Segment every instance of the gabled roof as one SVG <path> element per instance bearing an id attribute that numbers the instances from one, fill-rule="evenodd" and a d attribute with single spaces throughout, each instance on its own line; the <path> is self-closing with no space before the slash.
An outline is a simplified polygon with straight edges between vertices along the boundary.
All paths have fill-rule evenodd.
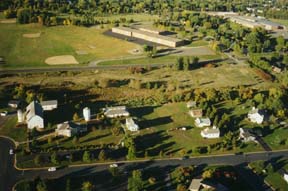
<path id="1" fill-rule="evenodd" d="M 37 116 L 41 116 L 39 117 L 43 118 L 43 109 L 41 105 L 37 102 L 36 101 L 32 101 L 26 108 L 26 113 L 27 111 L 26 118 L 29 121 L 32 117 Z"/>
<path id="2" fill-rule="evenodd" d="M 57 105 L 58 103 L 58 101 L 56 100 L 49 100 L 47 101 L 42 101 L 41 104 L 43 106 L 53 105 Z"/>
<path id="3" fill-rule="evenodd" d="M 191 184 L 190 183 L 189 189 L 190 191 L 199 190 L 201 186 L 201 183 L 202 179 L 192 179 Z"/>

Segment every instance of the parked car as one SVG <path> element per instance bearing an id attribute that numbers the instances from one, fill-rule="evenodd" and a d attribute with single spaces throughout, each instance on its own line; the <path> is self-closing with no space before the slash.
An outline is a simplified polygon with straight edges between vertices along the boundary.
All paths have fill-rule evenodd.
<path id="1" fill-rule="evenodd" d="M 2 116 L 7 116 L 8 115 L 8 111 L 2 111 L 0 114 Z"/>
<path id="2" fill-rule="evenodd" d="M 52 167 L 48 168 L 48 171 L 51 172 L 56 171 L 56 167 Z"/>
<path id="3" fill-rule="evenodd" d="M 14 154 L 13 149 L 10 149 L 9 152 L 10 155 L 13 155 Z"/>
<path id="4" fill-rule="evenodd" d="M 115 164 L 110 164 L 110 168 L 114 168 L 118 167 L 118 164 L 113 163 Z"/>

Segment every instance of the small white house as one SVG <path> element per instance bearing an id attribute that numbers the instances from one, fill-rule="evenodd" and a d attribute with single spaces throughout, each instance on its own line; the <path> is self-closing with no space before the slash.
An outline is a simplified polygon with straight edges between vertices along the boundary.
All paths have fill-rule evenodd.
<path id="1" fill-rule="evenodd" d="M 136 124 L 135 124 L 134 120 L 130 117 L 131 118 L 126 118 L 126 126 L 129 131 L 138 131 L 139 130 L 139 126 Z"/>
<path id="2" fill-rule="evenodd" d="M 18 100 L 11 100 L 8 102 L 8 106 L 14 108 L 18 108 L 18 107 L 20 103 L 20 101 Z"/>
<path id="3" fill-rule="evenodd" d="M 284 173 L 283 177 L 286 182 L 288 183 L 288 173 Z"/>
<path id="4" fill-rule="evenodd" d="M 190 101 L 186 103 L 187 108 L 197 107 L 196 106 L 196 102 L 194 101 Z"/>
<path id="5" fill-rule="evenodd" d="M 83 109 L 83 115 L 86 122 L 89 121 L 90 121 L 91 117 L 91 113 L 90 108 L 86 107 Z"/>
<path id="6" fill-rule="evenodd" d="M 203 112 L 202 109 L 191 109 L 189 112 L 189 113 L 191 116 L 191 117 L 195 118 L 199 118 L 203 116 Z"/>
<path id="7" fill-rule="evenodd" d="M 201 131 L 201 136 L 204 138 L 209 138 L 207 139 L 215 138 L 219 138 L 220 136 L 220 132 L 219 128 L 218 128 L 215 126 L 211 127 L 213 128 L 207 128 Z"/>
<path id="8" fill-rule="evenodd" d="M 18 109 L 17 112 L 18 123 L 23 123 L 25 121 L 25 117 L 21 109 Z"/>
<path id="9" fill-rule="evenodd" d="M 106 117 L 111 118 L 124 117 L 128 117 L 130 115 L 126 108 L 126 106 L 119 106 L 115 107 L 109 107 L 104 110 L 105 111 L 104 114 Z"/>
<path id="10" fill-rule="evenodd" d="M 252 141 L 257 142 L 256 139 L 256 137 L 251 133 L 249 129 L 245 129 L 241 128 L 240 127 L 239 132 L 240 130 L 239 137 L 243 142 L 250 142 Z"/>
<path id="11" fill-rule="evenodd" d="M 79 133 L 82 133 L 87 131 L 87 127 L 82 125 L 82 126 L 79 124 L 74 124 L 76 123 L 65 121 L 67 122 L 62 123 L 57 125 L 57 127 L 55 131 L 56 135 L 60 136 L 64 136 L 69 137 L 76 135 Z"/>
<path id="12" fill-rule="evenodd" d="M 44 127 L 43 109 L 41 105 L 37 102 L 36 101 L 32 101 L 26 108 L 26 119 L 27 127 L 30 129 L 36 128 L 43 129 Z"/>
<path id="13" fill-rule="evenodd" d="M 50 111 L 56 109 L 58 106 L 58 101 L 56 100 L 50 100 L 48 101 L 42 101 L 41 104 L 44 111 Z"/>
<path id="14" fill-rule="evenodd" d="M 263 124 L 262 123 L 264 119 L 264 115 L 262 115 L 260 114 L 258 109 L 254 107 L 252 109 L 248 114 L 248 118 L 251 122 L 259 124 Z"/>
<path id="15" fill-rule="evenodd" d="M 195 121 L 195 125 L 198 127 L 202 127 L 200 128 L 204 127 L 211 126 L 211 122 L 209 118 L 196 118 Z"/>

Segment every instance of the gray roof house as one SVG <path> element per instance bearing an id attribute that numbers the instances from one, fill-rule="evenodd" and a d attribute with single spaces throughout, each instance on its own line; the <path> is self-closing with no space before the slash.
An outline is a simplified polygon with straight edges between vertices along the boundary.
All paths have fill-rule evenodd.
<path id="1" fill-rule="evenodd" d="M 83 125 L 77 124 L 74 123 L 70 121 L 67 121 L 63 123 L 57 125 L 57 127 L 55 131 L 56 135 L 60 136 L 64 136 L 69 137 L 73 136 L 79 133 L 82 133 L 87 131 L 87 127 Z"/>
<path id="2" fill-rule="evenodd" d="M 41 105 L 37 102 L 36 101 L 32 101 L 26 108 L 26 119 L 27 127 L 30 129 L 36 128 L 43 129 L 44 127 L 43 109 Z"/>
<path id="3" fill-rule="evenodd" d="M 199 127 L 211 126 L 211 122 L 209 118 L 196 118 L 195 120 L 195 124 L 198 128 Z"/>
<path id="4" fill-rule="evenodd" d="M 250 129 L 242 128 L 240 128 L 239 131 L 240 131 L 239 136 L 240 140 L 241 138 L 243 142 L 248 142 L 252 141 L 257 142 L 256 140 L 256 136 L 252 133 Z"/>
<path id="5" fill-rule="evenodd" d="M 126 106 L 118 106 L 114 107 L 109 107 L 104 109 L 105 112 L 104 113 L 105 116 L 109 118 L 124 117 L 128 117 L 130 115 L 126 108 Z"/>
<path id="6" fill-rule="evenodd" d="M 50 111 L 57 108 L 58 106 L 58 101 L 56 100 L 49 100 L 47 101 L 42 101 L 41 104 L 44 111 Z"/>

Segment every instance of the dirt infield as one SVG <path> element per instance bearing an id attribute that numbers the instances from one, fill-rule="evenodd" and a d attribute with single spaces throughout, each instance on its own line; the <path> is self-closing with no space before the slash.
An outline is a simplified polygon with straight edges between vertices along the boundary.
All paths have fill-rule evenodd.
<path id="1" fill-rule="evenodd" d="M 70 55 L 62 55 L 60 56 L 56 56 L 47 58 L 45 61 L 46 64 L 51 65 L 57 65 L 72 64 L 79 64 L 77 60 L 76 60 L 74 56 Z"/>
<path id="2" fill-rule="evenodd" d="M 1 21 L 0 19 L 0 23 L 3 24 L 12 24 L 16 23 L 16 19 L 2 19 Z"/>
<path id="3" fill-rule="evenodd" d="M 41 35 L 41 33 L 29 33 L 27 34 L 26 34 L 21 35 L 25 38 L 39 38 Z"/>

